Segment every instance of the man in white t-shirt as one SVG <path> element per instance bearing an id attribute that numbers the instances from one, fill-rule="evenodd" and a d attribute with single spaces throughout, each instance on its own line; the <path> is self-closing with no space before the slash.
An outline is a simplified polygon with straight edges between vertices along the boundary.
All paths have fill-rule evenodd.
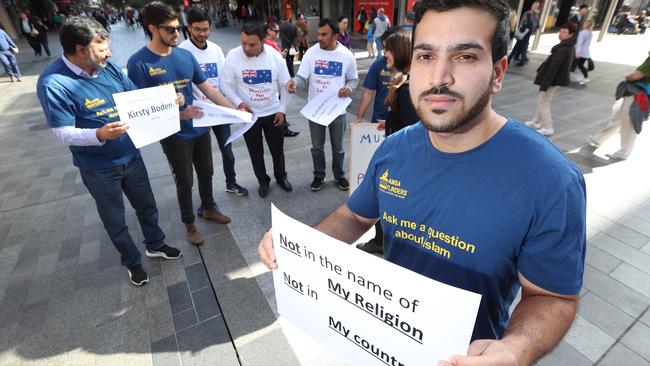
<path id="1" fill-rule="evenodd" d="M 339 29 L 337 23 L 331 19 L 324 19 L 319 22 L 318 35 L 318 43 L 309 48 L 303 57 L 300 67 L 296 76 L 288 85 L 288 90 L 290 94 L 309 85 L 308 99 L 310 100 L 327 90 L 337 89 L 339 97 L 347 97 L 351 95 L 358 85 L 358 78 L 356 61 L 351 51 L 337 41 Z M 342 143 L 346 127 L 345 112 L 326 127 L 309 120 L 312 145 L 311 151 L 314 165 L 314 179 L 311 185 L 311 191 L 317 191 L 321 189 L 325 178 L 325 157 L 323 148 L 327 129 L 329 128 L 332 151 L 332 171 L 338 187 L 343 190 L 349 190 L 349 183 L 345 176 L 343 168 L 344 153 Z"/>
<path id="2" fill-rule="evenodd" d="M 287 178 L 283 146 L 284 136 L 282 127 L 285 122 L 285 114 L 286 106 L 290 98 L 286 86 L 290 78 L 285 62 L 281 55 L 271 47 L 264 44 L 265 32 L 259 24 L 248 23 L 243 26 L 240 35 L 242 45 L 235 48 L 228 52 L 219 82 L 220 91 L 234 104 L 254 114 L 257 119 L 250 129 L 243 135 L 250 155 L 254 171 L 259 183 L 259 196 L 265 198 L 269 193 L 270 177 L 266 174 L 262 136 L 264 134 L 272 156 L 275 180 L 281 188 L 288 192 L 292 191 L 292 186 Z"/>
<path id="3" fill-rule="evenodd" d="M 216 44 L 208 40 L 211 27 L 210 18 L 207 12 L 197 8 L 193 8 L 188 15 L 188 27 L 190 32 L 191 38 L 182 42 L 179 47 L 187 50 L 194 56 L 205 73 L 209 83 L 216 89 L 219 90 L 219 75 L 223 70 L 225 59 L 222 49 Z M 246 196 L 248 193 L 247 189 L 237 184 L 236 180 L 235 165 L 235 160 L 231 145 L 226 143 L 231 133 L 230 124 L 220 125 L 212 126 L 212 130 L 217 140 L 222 156 L 224 174 L 226 179 L 226 191 L 241 196 Z M 195 84 L 192 87 L 195 99 L 208 103 L 212 103 L 198 88 Z"/>

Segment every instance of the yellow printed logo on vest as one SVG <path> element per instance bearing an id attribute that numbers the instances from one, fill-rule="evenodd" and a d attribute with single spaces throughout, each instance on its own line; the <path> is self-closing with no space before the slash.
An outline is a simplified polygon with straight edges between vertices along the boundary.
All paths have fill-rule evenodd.
<path id="1" fill-rule="evenodd" d="M 148 73 L 149 71 L 150 76 L 155 76 L 159 75 L 166 74 L 166 70 L 161 68 L 155 68 L 149 67 Z"/>
<path id="2" fill-rule="evenodd" d="M 92 100 L 90 100 L 87 98 L 86 98 L 84 103 L 86 108 L 88 109 L 92 109 L 102 105 L 106 103 L 107 102 L 103 99 L 96 98 Z"/>
<path id="3" fill-rule="evenodd" d="M 394 178 L 390 178 L 389 173 L 389 168 L 380 176 L 378 186 L 380 191 L 387 194 L 400 198 L 406 198 L 408 190 L 404 188 L 401 181 Z"/>

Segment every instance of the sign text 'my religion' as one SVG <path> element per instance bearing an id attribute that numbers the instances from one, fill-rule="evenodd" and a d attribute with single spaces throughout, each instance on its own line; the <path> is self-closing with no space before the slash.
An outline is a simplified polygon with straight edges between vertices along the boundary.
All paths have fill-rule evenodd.
<path id="1" fill-rule="evenodd" d="M 160 112 L 175 107 L 175 104 L 171 103 L 163 103 L 159 105 L 153 105 L 149 108 L 144 108 L 140 110 L 130 111 L 127 112 L 129 119 L 133 119 L 141 117 L 149 116 L 154 113 Z"/>

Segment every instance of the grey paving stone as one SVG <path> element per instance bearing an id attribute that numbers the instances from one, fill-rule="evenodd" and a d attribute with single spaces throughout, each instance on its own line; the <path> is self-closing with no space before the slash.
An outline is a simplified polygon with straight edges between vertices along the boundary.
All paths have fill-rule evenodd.
<path id="1" fill-rule="evenodd" d="M 198 323 L 197 315 L 193 307 L 184 311 L 182 311 L 173 315 L 173 319 L 174 327 L 175 331 L 178 332 L 185 329 Z"/>
<path id="2" fill-rule="evenodd" d="M 587 263 L 605 273 L 609 273 L 623 262 L 619 259 L 593 245 L 588 244 L 586 252 L 586 263 Z"/>
<path id="3" fill-rule="evenodd" d="M 155 342 L 166 337 L 174 334 L 172 318 L 168 303 L 160 303 L 147 308 L 147 314 L 148 318 L 147 325 L 149 332 L 149 338 L 151 342 Z"/>
<path id="4" fill-rule="evenodd" d="M 621 341 L 622 345 L 623 344 L 633 351 L 641 356 L 650 364 L 650 328 L 641 322 L 637 322 L 624 336 Z"/>
<path id="5" fill-rule="evenodd" d="M 647 297 L 650 297 L 650 275 L 626 263 L 623 263 L 613 271 L 610 276 L 614 278 Z"/>
<path id="6" fill-rule="evenodd" d="M 650 274 L 650 256 L 645 253 L 622 242 L 604 233 L 593 238 L 590 242 L 592 245 L 628 263 L 649 274 Z"/>
<path id="7" fill-rule="evenodd" d="M 629 228 L 628 227 L 618 223 L 615 223 L 610 226 L 602 231 L 611 236 L 631 246 L 636 248 L 640 248 L 648 242 L 649 238 L 645 235 Z"/>
<path id="8" fill-rule="evenodd" d="M 216 317 L 196 325 L 181 332 L 177 333 L 178 345 L 179 350 L 183 364 L 190 363 L 200 363 L 198 359 L 207 360 L 220 359 L 220 364 L 229 365 L 238 365 L 230 339 L 221 317 Z"/>
<path id="9" fill-rule="evenodd" d="M 147 307 L 152 307 L 159 304 L 168 302 L 168 297 L 167 290 L 163 276 L 160 275 L 156 276 L 149 276 L 149 283 L 144 287 L 145 303 Z"/>
<path id="10" fill-rule="evenodd" d="M 650 308 L 647 308 L 642 317 L 641 316 L 640 321 L 644 323 L 645 325 L 650 326 Z"/>
<path id="11" fill-rule="evenodd" d="M 584 282 L 584 287 L 601 297 L 633 317 L 639 317 L 650 303 L 650 299 L 626 286 L 596 269 L 588 265 L 585 267 Z"/>
<path id="12" fill-rule="evenodd" d="M 567 343 L 562 340 L 555 349 L 537 362 L 536 366 L 554 366 L 558 365 L 587 366 L 593 365 L 593 362 L 577 351 Z"/>
<path id="13" fill-rule="evenodd" d="M 220 314 L 220 310 L 217 303 L 214 293 L 211 287 L 206 287 L 202 289 L 194 292 L 192 292 L 192 296 L 194 304 L 195 309 L 199 320 L 199 322 L 206 320 Z"/>
<path id="14" fill-rule="evenodd" d="M 186 282 L 179 282 L 181 283 L 174 284 L 167 287 L 168 296 L 172 314 L 175 314 L 193 307 L 192 300 L 190 294 L 189 289 Z"/>
<path id="15" fill-rule="evenodd" d="M 186 277 L 184 268 L 184 264 L 182 260 L 172 260 L 170 261 L 161 261 L 161 264 L 165 280 L 168 286 L 180 283 L 186 281 Z"/>
<path id="16" fill-rule="evenodd" d="M 152 361 L 153 366 L 172 366 L 181 365 L 175 336 L 172 335 L 151 343 Z"/>
<path id="17" fill-rule="evenodd" d="M 597 365 L 604 366 L 619 366 L 623 365 L 628 366 L 648 366 L 649 361 L 644 359 L 621 343 L 617 343 L 605 356 Z"/>
<path id="18" fill-rule="evenodd" d="M 604 332 L 592 323 L 578 315 L 564 339 L 567 343 L 587 358 L 592 362 L 598 361 L 608 348 L 614 344 L 616 340 Z"/>
<path id="19" fill-rule="evenodd" d="M 592 292 L 587 292 L 581 299 L 578 314 L 587 320 L 596 325 L 607 334 L 616 339 L 636 320 Z"/>
<path id="20" fill-rule="evenodd" d="M 210 285 L 210 283 L 203 263 L 197 263 L 184 268 L 187 278 L 187 282 L 191 291 L 195 291 Z"/>

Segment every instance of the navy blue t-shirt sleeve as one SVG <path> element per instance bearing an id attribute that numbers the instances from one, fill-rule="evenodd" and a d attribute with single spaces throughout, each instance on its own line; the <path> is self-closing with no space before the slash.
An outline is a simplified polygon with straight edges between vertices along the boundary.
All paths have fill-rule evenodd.
<path id="1" fill-rule="evenodd" d="M 541 211 L 548 213 L 534 222 L 523 246 L 518 261 L 518 270 L 526 279 L 539 287 L 552 292 L 565 295 L 577 294 L 580 290 L 582 283 L 586 246 L 586 197 L 584 180 L 581 175 L 570 183 L 561 196 L 555 202 L 551 202 Z"/>
<path id="2" fill-rule="evenodd" d="M 144 75 L 144 70 L 140 63 L 134 59 L 135 55 L 128 61 L 127 68 L 127 73 L 128 77 L 137 88 L 143 88 L 147 87 L 146 79 L 146 75 Z"/>
<path id="3" fill-rule="evenodd" d="M 379 62 L 375 61 L 371 66 L 365 78 L 363 83 L 363 87 L 370 90 L 377 90 L 378 84 L 381 83 L 380 76 L 381 67 L 379 66 Z"/>
<path id="4" fill-rule="evenodd" d="M 377 171 L 377 163 L 380 157 L 384 155 L 386 143 L 385 140 L 376 150 L 368 166 L 362 182 L 349 198 L 347 202 L 348 207 L 356 214 L 365 218 L 378 218 L 379 216 L 377 184 L 378 180 Z"/>
<path id="5" fill-rule="evenodd" d="M 68 126 L 75 126 L 76 122 L 74 109 L 74 105 L 70 97 L 66 96 L 64 91 L 53 85 L 39 83 L 37 94 L 48 124 L 52 128 Z"/>

